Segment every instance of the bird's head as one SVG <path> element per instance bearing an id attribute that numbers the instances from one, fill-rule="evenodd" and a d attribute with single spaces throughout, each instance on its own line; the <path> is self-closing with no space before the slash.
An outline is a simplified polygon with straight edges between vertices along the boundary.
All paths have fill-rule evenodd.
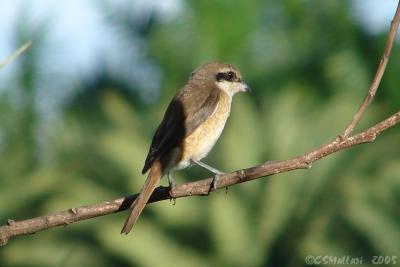
<path id="1" fill-rule="evenodd" d="M 218 89 L 222 90 L 226 93 L 231 97 L 238 92 L 246 92 L 250 91 L 250 87 L 245 83 L 243 82 L 242 77 L 239 71 L 233 65 L 219 62 L 212 62 L 199 66 L 192 74 L 191 80 L 201 80 L 205 83 L 211 83 L 217 87 Z"/>

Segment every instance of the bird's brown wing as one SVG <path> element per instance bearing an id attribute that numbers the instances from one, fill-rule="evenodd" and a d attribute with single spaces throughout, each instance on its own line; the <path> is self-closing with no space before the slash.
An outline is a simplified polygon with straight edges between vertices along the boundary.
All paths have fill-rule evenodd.
<path id="1" fill-rule="evenodd" d="M 211 86 L 191 87 L 186 86 L 175 96 L 169 105 L 164 115 L 163 119 L 154 136 L 145 163 L 142 173 L 146 173 L 156 159 L 161 157 L 179 145 L 183 138 L 189 135 L 215 111 L 219 98 L 219 90 L 216 88 Z"/>

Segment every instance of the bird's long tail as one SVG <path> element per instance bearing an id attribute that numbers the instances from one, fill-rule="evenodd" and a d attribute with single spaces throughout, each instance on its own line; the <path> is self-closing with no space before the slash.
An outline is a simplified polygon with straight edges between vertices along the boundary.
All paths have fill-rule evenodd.
<path id="1" fill-rule="evenodd" d="M 151 195 L 161 178 L 162 174 L 161 163 L 157 160 L 152 166 L 149 174 L 141 190 L 139 196 L 135 200 L 132 205 L 132 210 L 123 227 L 120 234 L 128 234 L 137 220 L 139 216 L 143 210 Z"/>

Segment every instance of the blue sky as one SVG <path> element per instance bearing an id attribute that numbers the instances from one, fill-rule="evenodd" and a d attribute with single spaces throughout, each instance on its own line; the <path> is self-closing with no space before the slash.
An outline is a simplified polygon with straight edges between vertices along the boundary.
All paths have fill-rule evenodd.
<path id="1" fill-rule="evenodd" d="M 57 109 L 57 104 L 70 94 L 72 84 L 79 84 L 85 72 L 92 72 L 98 62 L 104 60 L 111 69 L 116 71 L 127 80 L 133 80 L 142 87 L 147 89 L 140 93 L 145 95 L 157 92 L 158 83 L 157 72 L 152 70 L 152 66 L 144 64 L 140 57 L 140 42 L 138 42 L 137 47 L 123 43 L 124 38 L 120 38 L 119 32 L 104 21 L 100 1 L 92 0 L 83 1 L 79 0 L 61 0 L 57 1 L 49 0 L 2 0 L 0 11 L 0 63 L 21 44 L 15 44 L 13 35 L 17 21 L 21 16 L 21 10 L 25 11 L 30 25 L 34 28 L 39 26 L 41 22 L 48 22 L 47 36 L 49 51 L 45 51 L 45 55 L 40 63 L 40 84 L 38 108 L 45 114 L 50 114 Z M 112 0 L 113 6 L 119 5 L 132 10 L 128 11 L 133 15 L 154 10 L 161 15 L 160 19 L 169 19 L 180 10 L 180 0 L 154 0 L 150 1 L 142 0 L 131 1 L 125 0 Z M 0 90 L 6 90 L 13 87 L 14 78 L 13 74 L 18 62 L 6 66 L 0 73 Z M 128 69 L 142 70 L 134 73 L 122 71 Z M 153 75 L 152 79 L 145 79 L 149 72 Z"/>
<path id="2" fill-rule="evenodd" d="M 62 53 L 70 53 L 74 55 L 73 57 L 63 57 L 63 61 L 75 61 L 75 66 L 80 66 L 93 63 L 94 58 L 99 52 L 104 52 L 104 48 L 110 48 L 118 40 L 111 38 L 109 33 L 110 29 L 106 26 L 100 13 L 99 4 L 94 1 L 69 0 L 61 0 L 57 1 L 49 0 L 35 0 L 31 1 L 23 0 L 3 0 L 1 4 L 0 13 L 0 34 L 2 42 L 0 42 L 0 59 L 4 58 L 15 49 L 11 41 L 15 24 L 22 7 L 29 10 L 29 19 L 34 25 L 41 21 L 45 20 L 51 22 L 51 39 L 57 44 L 61 44 Z M 139 10 L 149 9 L 156 6 L 159 12 L 166 16 L 170 16 L 177 12 L 179 7 L 179 1 L 175 0 L 166 0 L 148 1 L 144 0 L 130 1 L 116 0 L 112 4 L 123 4 L 132 9 L 132 15 Z M 64 62 L 68 65 L 73 62 Z M 125 2 L 132 3 L 127 6 Z"/>

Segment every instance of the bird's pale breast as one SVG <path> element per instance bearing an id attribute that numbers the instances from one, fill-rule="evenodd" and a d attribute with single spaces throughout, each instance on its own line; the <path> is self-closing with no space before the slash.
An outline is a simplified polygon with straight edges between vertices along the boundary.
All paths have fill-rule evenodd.
<path id="1" fill-rule="evenodd" d="M 216 108 L 212 115 L 195 130 L 188 136 L 184 140 L 183 145 L 181 148 L 181 157 L 180 161 L 177 165 L 176 168 L 185 168 L 190 164 L 190 160 L 200 160 L 206 156 L 210 151 L 220 136 L 228 118 L 230 113 L 231 103 L 232 98 L 228 96 L 225 92 L 221 91 L 219 100 Z"/>

